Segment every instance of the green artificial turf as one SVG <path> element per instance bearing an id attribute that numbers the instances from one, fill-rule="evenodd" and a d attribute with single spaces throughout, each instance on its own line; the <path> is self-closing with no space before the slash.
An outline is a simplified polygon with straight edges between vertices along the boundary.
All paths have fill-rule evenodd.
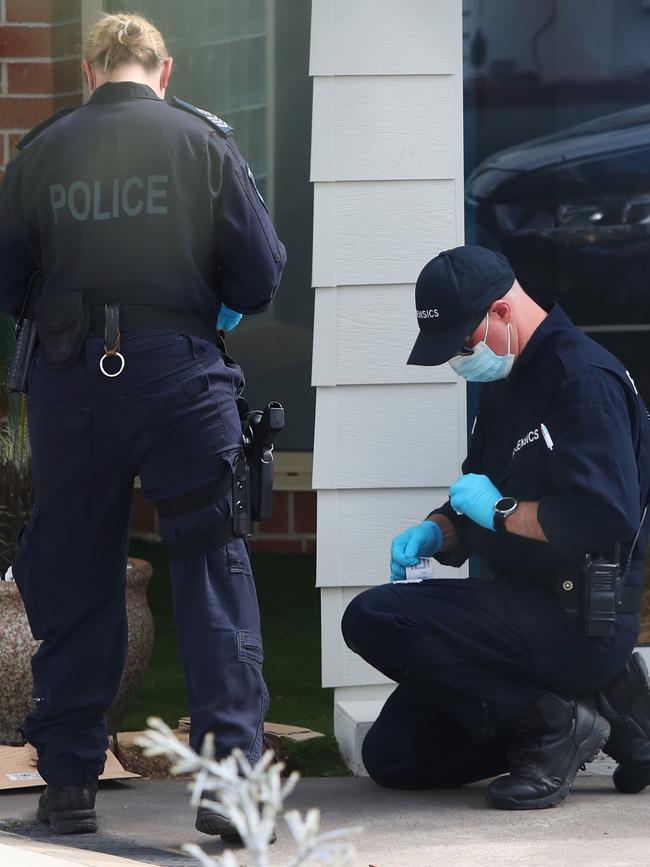
<path id="1" fill-rule="evenodd" d="M 340 757 L 333 733 L 333 690 L 320 687 L 320 597 L 315 585 L 315 558 L 311 555 L 283 555 L 259 554 L 252 557 L 260 605 L 265 653 L 264 673 L 271 698 L 269 717 L 273 722 L 300 725 L 325 734 L 323 738 L 299 744 L 286 744 L 284 757 L 289 769 L 296 769 L 306 776 L 340 776 L 348 773 Z M 167 558 L 159 544 L 132 540 L 129 554 L 152 562 L 153 577 L 149 587 L 149 602 L 155 623 L 155 638 L 152 659 L 143 683 L 131 701 L 123 730 L 139 730 L 145 728 L 148 715 L 158 716 L 175 728 L 180 717 L 187 715 L 188 709 L 181 668 L 177 658 L 169 574 Z"/>

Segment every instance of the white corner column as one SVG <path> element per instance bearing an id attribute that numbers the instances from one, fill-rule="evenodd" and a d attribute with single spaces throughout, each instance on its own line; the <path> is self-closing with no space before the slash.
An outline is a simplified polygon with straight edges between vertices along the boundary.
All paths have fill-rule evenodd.
<path id="1" fill-rule="evenodd" d="M 394 685 L 346 648 L 340 634 L 341 617 L 349 601 L 364 588 L 387 581 L 391 536 L 422 518 L 446 498 L 448 486 L 457 478 L 466 449 L 465 387 L 447 365 L 431 368 L 407 367 L 406 360 L 418 332 L 414 308 L 414 283 L 423 265 L 441 250 L 463 243 L 462 0 L 312 0 L 311 69 L 314 87 L 311 176 L 315 186 L 313 277 L 315 292 L 313 383 L 317 388 L 313 483 L 318 492 L 317 583 L 321 589 L 323 686 L 335 687 L 335 731 L 346 760 L 355 773 L 363 773 L 359 746 Z"/>

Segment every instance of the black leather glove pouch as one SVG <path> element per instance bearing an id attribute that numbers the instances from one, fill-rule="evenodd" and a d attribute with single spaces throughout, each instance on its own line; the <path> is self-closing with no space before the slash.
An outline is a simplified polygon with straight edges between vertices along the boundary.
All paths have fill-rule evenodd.
<path id="1" fill-rule="evenodd" d="M 48 365 L 56 369 L 66 368 L 74 364 L 78 358 L 89 331 L 89 309 L 87 296 L 84 291 L 65 293 L 58 293 L 42 296 L 36 301 L 34 309 L 39 341 L 44 350 Z"/>

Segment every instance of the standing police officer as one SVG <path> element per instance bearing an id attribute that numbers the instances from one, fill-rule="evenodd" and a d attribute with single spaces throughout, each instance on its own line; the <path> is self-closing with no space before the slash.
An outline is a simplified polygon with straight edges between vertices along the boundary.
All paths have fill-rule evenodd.
<path id="1" fill-rule="evenodd" d="M 32 304 L 40 341 L 29 379 L 29 420 L 34 472 L 35 506 L 21 537 L 13 569 L 35 637 L 43 640 L 33 660 L 34 692 L 23 733 L 38 750 L 38 769 L 48 784 L 37 814 L 58 833 L 96 830 L 95 793 L 107 746 L 105 713 L 116 697 L 126 653 L 125 581 L 133 479 L 139 473 L 145 495 L 157 505 L 162 538 L 170 555 L 176 625 L 192 720 L 191 745 L 198 750 L 207 732 L 213 732 L 219 758 L 239 747 L 252 763 L 260 757 L 268 695 L 262 675 L 262 646 L 257 600 L 249 560 L 233 505 L 233 473 L 238 480 L 242 437 L 236 399 L 244 386 L 240 368 L 217 346 L 216 327 L 231 329 L 243 315 L 264 311 L 274 297 L 286 259 L 252 175 L 235 144 L 230 127 L 218 117 L 179 100 L 163 101 L 173 64 L 160 33 L 143 17 L 104 15 L 89 36 L 83 66 L 91 95 L 83 108 L 61 111 L 25 137 L 0 190 L 0 308 L 18 317 L 31 273 L 44 274 L 43 294 Z M 199 808 L 197 829 L 229 838 L 234 830 L 227 818 Z"/>
<path id="2" fill-rule="evenodd" d="M 614 357 L 575 328 L 557 304 L 546 312 L 523 291 L 504 256 L 470 245 L 442 253 L 425 266 L 416 285 L 416 305 L 420 333 L 408 363 L 438 366 L 446 361 L 468 381 L 481 382 L 480 405 L 462 475 L 450 488 L 449 500 L 420 523 L 394 538 L 391 550 L 391 583 L 364 591 L 351 602 L 343 618 L 342 629 L 348 646 L 398 684 L 363 743 L 363 759 L 371 777 L 383 785 L 400 788 L 455 786 L 506 772 L 487 787 L 487 803 L 501 809 L 531 809 L 551 806 L 566 796 L 579 768 L 603 747 L 620 764 L 613 779 L 619 791 L 638 792 L 650 782 L 650 687 L 642 659 L 632 652 L 638 635 L 643 556 L 650 522 L 643 522 L 650 486 L 650 420 L 629 374 Z M 432 556 L 445 565 L 459 566 L 472 554 L 480 555 L 490 568 L 485 580 L 440 579 L 404 584 L 405 570 L 420 556 Z M 590 620 L 584 609 L 602 597 L 587 595 L 585 584 L 621 575 L 618 592 L 609 594 L 609 620 Z M 607 638 L 586 633 L 611 632 Z"/>

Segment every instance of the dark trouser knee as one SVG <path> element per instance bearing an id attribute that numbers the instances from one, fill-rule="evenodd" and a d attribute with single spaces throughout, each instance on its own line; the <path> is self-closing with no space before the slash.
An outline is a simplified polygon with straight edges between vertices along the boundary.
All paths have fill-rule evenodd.
<path id="1" fill-rule="evenodd" d="M 348 647 L 366 660 L 370 661 L 378 642 L 385 640 L 385 624 L 381 624 L 380 608 L 378 597 L 383 588 L 378 587 L 365 590 L 351 600 L 344 613 L 341 624 L 341 628 L 344 639 Z"/>

